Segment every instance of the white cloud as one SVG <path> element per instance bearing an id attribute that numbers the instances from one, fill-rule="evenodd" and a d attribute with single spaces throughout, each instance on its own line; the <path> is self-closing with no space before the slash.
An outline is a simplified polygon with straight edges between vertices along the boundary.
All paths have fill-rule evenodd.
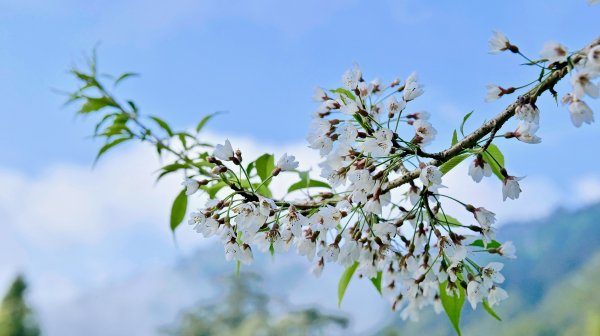
<path id="1" fill-rule="evenodd" d="M 0 274 L 0 282 L 5 284 L 16 269 L 25 269 L 32 278 L 34 299 L 44 312 L 95 287 L 100 287 L 149 268 L 172 263 L 177 254 L 168 227 L 170 203 L 180 187 L 178 177 L 168 178 L 154 186 L 154 176 L 159 165 L 152 150 L 136 145 L 109 153 L 93 171 L 90 165 L 59 164 L 48 167 L 38 176 L 27 176 L 17 172 L 0 169 L 0 215 L 8 224 L 0 228 L 0 242 L 5 252 L 0 255 L 0 261 L 5 266 Z M 502 222 L 543 217 L 548 214 L 563 200 L 554 183 L 539 177 L 527 177 L 522 184 L 523 192 L 520 200 L 503 202 L 501 196 L 501 183 L 492 177 L 477 185 L 467 175 L 466 162 L 443 179 L 451 195 L 496 212 Z M 235 136 L 229 136 L 232 145 L 242 150 L 246 162 L 265 152 L 274 153 L 278 157 L 285 152 L 296 156 L 301 163 L 301 169 L 316 168 L 319 158 L 316 152 L 308 149 L 304 143 L 292 144 L 266 144 Z M 185 226 L 178 230 L 177 234 L 180 251 L 186 254 L 206 241 Z M 576 187 L 582 198 L 590 202 L 600 197 L 600 179 L 592 176 L 577 182 Z M 276 194 L 283 195 L 288 185 L 298 178 L 292 174 L 283 174 L 273 185 Z M 365 295 L 371 291 L 367 283 L 358 285 L 358 294 L 348 296 L 348 303 L 367 300 Z M 204 138 L 209 142 L 221 144 L 227 136 L 207 133 Z M 468 213 L 455 206 L 456 213 L 462 213 L 465 221 L 472 220 Z M 199 206 L 203 198 L 192 198 L 192 207 Z M 308 303 L 307 298 L 293 297 L 296 303 Z M 298 291 L 309 290 L 303 286 Z"/>
<path id="2" fill-rule="evenodd" d="M 444 185 L 448 186 L 447 193 L 464 202 L 471 203 L 477 207 L 484 207 L 496 213 L 499 223 L 505 223 L 513 221 L 525 221 L 544 217 L 550 214 L 563 200 L 561 195 L 556 185 L 553 181 L 540 177 L 527 177 L 520 182 L 522 192 L 518 200 L 502 200 L 502 183 L 494 176 L 485 179 L 479 183 L 475 183 L 467 174 L 469 163 L 465 161 L 454 170 L 444 177 Z M 453 202 L 449 201 L 445 204 L 450 204 L 457 218 L 472 221 L 472 215 L 466 214 L 462 207 Z"/>
<path id="3" fill-rule="evenodd" d="M 594 203 L 600 201 L 600 177 L 596 175 L 587 175 L 580 178 L 574 182 L 574 190 L 579 202 L 583 204 L 587 204 Z"/>

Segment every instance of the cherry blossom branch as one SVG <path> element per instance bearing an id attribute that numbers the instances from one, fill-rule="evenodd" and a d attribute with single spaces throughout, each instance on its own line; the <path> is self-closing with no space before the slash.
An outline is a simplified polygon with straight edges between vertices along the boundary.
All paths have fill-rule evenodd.
<path id="1" fill-rule="evenodd" d="M 433 158 L 427 165 L 435 166 L 439 166 L 458 155 L 464 150 L 473 148 L 479 141 L 495 130 L 499 130 L 504 124 L 514 116 L 517 108 L 523 101 L 533 102 L 546 91 L 552 91 L 555 85 L 570 72 L 573 70 L 570 66 L 566 66 L 561 69 L 554 71 L 548 78 L 544 80 L 535 87 L 518 98 L 495 117 L 485 123 L 479 128 L 449 148 L 443 151 L 423 156 Z M 418 168 L 391 181 L 383 191 L 389 191 L 405 184 L 418 178 L 422 170 Z M 584 52 L 596 46 L 600 45 L 600 36 L 583 49 Z M 583 56 L 578 53 L 573 61 L 576 64 Z"/>

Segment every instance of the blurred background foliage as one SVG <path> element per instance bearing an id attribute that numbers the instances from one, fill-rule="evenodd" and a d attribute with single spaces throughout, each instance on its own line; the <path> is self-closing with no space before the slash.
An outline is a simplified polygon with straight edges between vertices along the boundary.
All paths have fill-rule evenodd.
<path id="1" fill-rule="evenodd" d="M 481 310 L 473 312 L 467 305 L 464 309 L 462 325 L 463 335 L 600 335 L 600 225 L 600 204 L 575 211 L 558 211 L 546 219 L 505 225 L 497 233 L 502 240 L 512 240 L 518 248 L 517 259 L 506 263 L 503 273 L 507 279 L 505 286 L 511 298 L 495 309 L 504 321 L 498 322 Z M 193 275 L 200 271 L 221 275 L 218 280 L 220 292 L 212 296 L 213 300 L 204 300 L 191 307 L 181 307 L 181 314 L 171 323 L 160 328 L 157 333 L 164 335 L 230 335 L 234 336 L 259 335 L 352 335 L 352 321 L 348 317 L 313 307 L 293 308 L 284 297 L 299 272 L 290 269 L 279 272 L 275 286 L 266 287 L 258 275 L 243 271 L 238 278 L 230 264 L 220 262 L 211 266 L 200 266 L 195 262 L 178 264 L 178 271 Z M 27 286 L 23 276 L 17 276 L 5 295 L 0 308 L 0 336 L 26 335 L 33 336 L 40 334 L 35 317 L 25 298 Z M 454 331 L 444 316 L 425 311 L 418 323 L 402 321 L 396 313 L 390 313 L 381 330 L 373 330 L 373 335 L 453 335 Z"/>
<path id="2" fill-rule="evenodd" d="M 2 301 L 0 308 L 0 336 L 37 336 L 41 334 L 33 312 L 27 303 L 25 297 L 27 286 L 24 276 L 18 275 L 10 286 Z"/>
<path id="3" fill-rule="evenodd" d="M 311 308 L 291 311 L 288 305 L 275 302 L 274 298 L 270 298 L 260 286 L 260 277 L 253 273 L 244 272 L 238 275 L 226 278 L 225 283 L 224 293 L 212 303 L 204 304 L 184 311 L 174 325 L 162 329 L 163 333 L 169 335 L 193 336 L 210 335 L 248 336 L 257 335 L 270 336 L 283 335 L 325 335 L 340 334 L 348 325 L 348 319 L 342 316 L 326 314 L 317 309 Z"/>

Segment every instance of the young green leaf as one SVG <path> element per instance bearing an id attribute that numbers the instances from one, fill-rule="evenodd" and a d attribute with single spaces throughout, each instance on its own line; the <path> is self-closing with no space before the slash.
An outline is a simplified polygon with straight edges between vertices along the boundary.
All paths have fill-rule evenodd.
<path id="1" fill-rule="evenodd" d="M 468 157 L 471 155 L 467 154 L 462 154 L 452 158 L 440 166 L 439 168 L 443 175 L 444 175 L 450 171 Z"/>
<path id="2" fill-rule="evenodd" d="M 461 226 L 462 224 L 455 218 L 451 216 L 447 215 L 442 212 L 439 212 L 437 215 L 437 219 L 442 222 L 443 225 L 457 226 Z"/>
<path id="3" fill-rule="evenodd" d="M 458 144 L 458 138 L 456 128 L 453 133 L 452 139 L 451 141 L 451 145 L 454 146 L 457 142 Z"/>
<path id="4" fill-rule="evenodd" d="M 379 271 L 376 277 L 370 279 L 370 280 L 380 295 L 381 295 L 381 289 L 382 277 L 382 273 L 383 272 Z"/>
<path id="5" fill-rule="evenodd" d="M 479 239 L 474 241 L 468 246 L 472 246 L 484 248 L 484 244 L 483 240 Z M 490 241 L 492 242 L 487 243 L 487 248 L 499 248 L 501 245 L 498 241 L 494 240 Z"/>
<path id="6" fill-rule="evenodd" d="M 493 317 L 499 321 L 503 321 L 502 320 L 498 314 L 491 308 L 487 300 L 484 299 L 482 304 L 485 310 Z"/>
<path id="7" fill-rule="evenodd" d="M 349 283 L 359 264 L 358 262 L 355 262 L 345 270 L 340 279 L 338 286 L 338 306 L 341 306 L 342 301 L 345 294 L 345 292 Z"/>
<path id="8" fill-rule="evenodd" d="M 126 79 L 131 77 L 135 77 L 139 76 L 139 74 L 131 72 L 129 72 L 123 74 L 116 79 L 114 83 L 114 86 L 116 86 L 122 81 Z"/>
<path id="9" fill-rule="evenodd" d="M 109 106 L 116 107 L 116 104 L 112 100 L 107 97 L 102 96 L 98 98 L 88 97 L 86 101 L 82 106 L 78 112 L 83 114 L 93 112 Z"/>
<path id="10" fill-rule="evenodd" d="M 274 160 L 274 156 L 271 154 L 264 154 L 255 161 L 255 165 L 258 176 L 264 181 L 270 176 L 275 166 Z M 267 185 L 270 183 L 264 183 Z"/>
<path id="11" fill-rule="evenodd" d="M 187 204 L 188 198 L 185 192 L 184 188 L 177 196 L 174 201 L 171 209 L 170 222 L 170 227 L 173 232 L 181 223 L 184 219 L 187 209 Z"/>
<path id="12" fill-rule="evenodd" d="M 504 177 L 501 172 L 501 170 L 504 166 L 504 156 L 497 146 L 494 144 L 490 144 L 486 151 L 481 154 L 483 158 L 491 167 L 492 171 L 499 179 L 503 181 Z"/>
<path id="13" fill-rule="evenodd" d="M 288 188 L 288 193 L 297 190 L 308 188 L 312 188 L 319 187 L 326 188 L 330 189 L 332 187 L 330 185 L 324 182 L 316 180 L 310 179 L 306 180 L 302 180 L 298 182 L 295 183 Z"/>
<path id="14" fill-rule="evenodd" d="M 337 94 L 343 95 L 354 101 L 356 100 L 356 97 L 349 91 L 343 88 L 336 88 L 338 89 L 330 90 L 330 92 L 335 93 L 339 93 Z"/>
<path id="15" fill-rule="evenodd" d="M 216 195 L 222 188 L 227 186 L 226 182 L 220 181 L 216 183 L 209 186 L 203 186 L 202 189 L 208 194 L 210 199 L 214 199 L 216 196 Z"/>
<path id="16" fill-rule="evenodd" d="M 155 116 L 149 116 L 149 118 L 156 122 L 160 128 L 161 128 L 171 137 L 173 136 L 173 132 L 168 124 L 163 120 Z"/>
<path id="17" fill-rule="evenodd" d="M 460 131 L 463 136 L 464 136 L 464 126 L 466 122 L 470 117 L 474 111 L 472 111 L 470 112 L 464 116 L 463 120 L 460 127 Z"/>
<path id="18" fill-rule="evenodd" d="M 99 151 L 94 161 L 94 165 L 96 164 L 100 157 L 104 154 L 110 149 L 118 145 L 119 144 L 131 139 L 130 137 L 127 137 L 123 138 L 118 138 L 104 145 Z"/>
<path id="19" fill-rule="evenodd" d="M 460 326 L 460 320 L 462 308 L 464 304 L 465 300 L 465 293 L 463 288 L 459 286 L 452 296 L 449 296 L 446 292 L 446 288 L 447 282 L 441 283 L 439 289 L 441 302 L 448 317 L 452 325 L 459 336 L 461 335 Z"/>
<path id="20" fill-rule="evenodd" d="M 221 111 L 217 111 L 202 118 L 201 120 L 196 127 L 196 132 L 199 133 L 210 119 L 211 119 L 217 115 L 222 113 Z"/>

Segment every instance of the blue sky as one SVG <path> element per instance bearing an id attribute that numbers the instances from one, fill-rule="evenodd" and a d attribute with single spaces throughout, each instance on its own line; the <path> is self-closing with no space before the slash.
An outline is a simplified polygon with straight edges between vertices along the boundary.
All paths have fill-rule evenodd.
<path id="1" fill-rule="evenodd" d="M 115 74 L 129 70 L 143 75 L 121 86 L 120 93 L 135 100 L 144 112 L 160 115 L 178 127 L 189 127 L 207 113 L 224 110 L 230 112 L 215 119 L 209 128 L 215 142 L 225 135 L 245 140 L 257 154 L 263 149 L 302 148 L 314 104 L 310 99 L 315 86 L 337 87 L 342 73 L 355 62 L 361 65 L 366 78 L 379 77 L 387 81 L 417 71 L 426 87 L 426 94 L 414 106 L 430 112 L 440 138 L 432 147 L 441 149 L 450 139 L 454 126 L 458 126 L 464 114 L 474 109 L 473 125 L 497 114 L 510 100 L 506 98 L 491 104 L 484 103 L 485 85 L 491 82 L 506 86 L 523 84 L 538 76 L 535 69 L 518 66 L 521 60 L 509 54 L 494 56 L 487 54 L 487 41 L 495 29 L 503 32 L 526 53 L 536 58 L 545 41 L 556 40 L 575 50 L 599 35 L 596 23 L 600 7 L 591 7 L 583 0 L 469 2 L 441 1 L 321 1 L 281 2 L 272 0 L 248 1 L 154 1 L 0 0 L 0 154 L 0 178 L 5 195 L 0 194 L 0 213 L 10 222 L 4 233 L 7 247 L 14 248 L 13 269 L 31 270 L 36 282 L 56 281 L 73 294 L 179 258 L 165 226 L 169 201 L 178 181 L 167 181 L 153 188 L 151 174 L 156 165 L 150 153 L 131 145 L 92 172 L 91 165 L 99 144 L 87 138 L 92 129 L 92 120 L 75 120 L 72 108 L 62 108 L 63 98 L 51 89 L 71 89 L 76 86 L 66 71 L 72 64 L 82 64 L 83 56 L 99 43 L 100 70 Z M 590 146 L 600 143 L 598 123 L 577 129 L 570 124 L 567 110 L 546 97 L 539 102 L 542 113 L 541 144 L 535 146 L 505 141 L 498 144 L 508 157 L 509 172 L 527 176 L 524 189 L 531 185 L 528 197 L 505 214 L 527 217 L 527 209 L 537 208 L 539 216 L 562 204 L 571 207 L 600 198 L 599 158 L 588 155 Z M 600 114 L 600 104 L 595 100 L 589 105 Z M 65 256 L 73 259 L 73 266 L 61 263 Z M 12 270 L 0 275 L 4 284 Z M 558 92 L 565 93 L 569 86 L 561 85 Z M 190 249 L 198 244 L 188 237 Z M 49 302 L 59 299 L 50 297 L 40 301 Z M 22 212 L 31 220 L 19 219 Z M 123 178 L 121 172 L 135 178 Z M 59 202 L 63 198 L 74 203 Z"/>

